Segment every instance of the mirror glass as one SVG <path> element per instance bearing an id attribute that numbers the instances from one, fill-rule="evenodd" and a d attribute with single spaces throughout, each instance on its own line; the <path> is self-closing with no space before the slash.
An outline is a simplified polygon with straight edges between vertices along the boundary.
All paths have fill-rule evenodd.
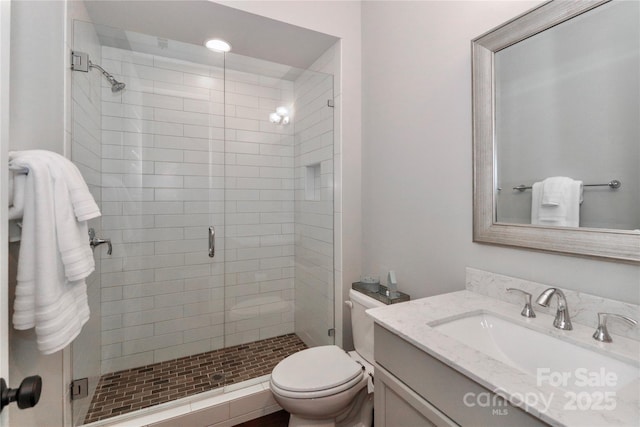
<path id="1" fill-rule="evenodd" d="M 640 1 L 611 1 L 499 50 L 494 53 L 494 186 L 494 222 L 501 223 L 625 230 L 640 230 Z M 571 179 L 548 179 L 553 177 L 566 177 Z"/>

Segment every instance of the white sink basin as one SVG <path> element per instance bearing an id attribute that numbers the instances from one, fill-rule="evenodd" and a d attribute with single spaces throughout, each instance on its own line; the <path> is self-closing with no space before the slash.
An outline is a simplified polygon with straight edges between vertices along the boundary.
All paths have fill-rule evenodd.
<path id="1" fill-rule="evenodd" d="M 547 384 L 571 391 L 616 391 L 640 377 L 640 367 L 631 361 L 627 363 L 605 354 L 582 347 L 511 322 L 488 312 L 474 312 L 462 317 L 430 323 L 431 327 L 491 357 L 533 376 L 539 385 Z"/>

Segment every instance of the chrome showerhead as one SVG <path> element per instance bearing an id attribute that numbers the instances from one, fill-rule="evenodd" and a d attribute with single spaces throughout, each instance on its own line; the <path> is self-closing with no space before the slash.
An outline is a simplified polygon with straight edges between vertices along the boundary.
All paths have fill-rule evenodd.
<path id="1" fill-rule="evenodd" d="M 112 93 L 116 93 L 125 89 L 126 85 L 125 83 L 119 82 L 117 80 L 113 79 L 112 83 L 111 81 L 112 86 L 111 89 Z"/>
<path id="2" fill-rule="evenodd" d="M 96 68 L 101 71 L 101 72 L 111 85 L 111 91 L 114 93 L 121 91 L 126 87 L 126 83 L 119 82 L 109 73 L 100 66 L 89 61 L 89 67 Z"/>

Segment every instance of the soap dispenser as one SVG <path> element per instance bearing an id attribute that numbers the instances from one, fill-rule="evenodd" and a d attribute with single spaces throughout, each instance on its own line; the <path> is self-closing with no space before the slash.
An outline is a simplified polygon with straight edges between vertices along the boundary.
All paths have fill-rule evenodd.
<path id="1" fill-rule="evenodd" d="M 398 295 L 397 294 L 397 281 L 395 273 L 395 271 L 391 270 L 388 272 L 387 283 L 387 295 L 389 298 L 393 298 Z"/>

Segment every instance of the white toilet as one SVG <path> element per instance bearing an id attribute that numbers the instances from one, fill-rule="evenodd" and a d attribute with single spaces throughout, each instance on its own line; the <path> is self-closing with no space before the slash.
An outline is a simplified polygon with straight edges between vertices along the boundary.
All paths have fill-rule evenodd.
<path id="1" fill-rule="evenodd" d="M 291 414 L 289 427 L 315 426 L 338 427 L 371 427 L 373 412 L 373 394 L 368 391 L 372 389 L 373 367 L 373 320 L 364 313 L 366 309 L 383 306 L 383 303 L 351 289 L 348 304 L 351 308 L 351 319 L 355 350 L 348 353 L 334 345 L 315 347 L 298 352 L 282 360 L 273 370 L 271 375 L 270 386 L 275 399 L 281 407 Z"/>

